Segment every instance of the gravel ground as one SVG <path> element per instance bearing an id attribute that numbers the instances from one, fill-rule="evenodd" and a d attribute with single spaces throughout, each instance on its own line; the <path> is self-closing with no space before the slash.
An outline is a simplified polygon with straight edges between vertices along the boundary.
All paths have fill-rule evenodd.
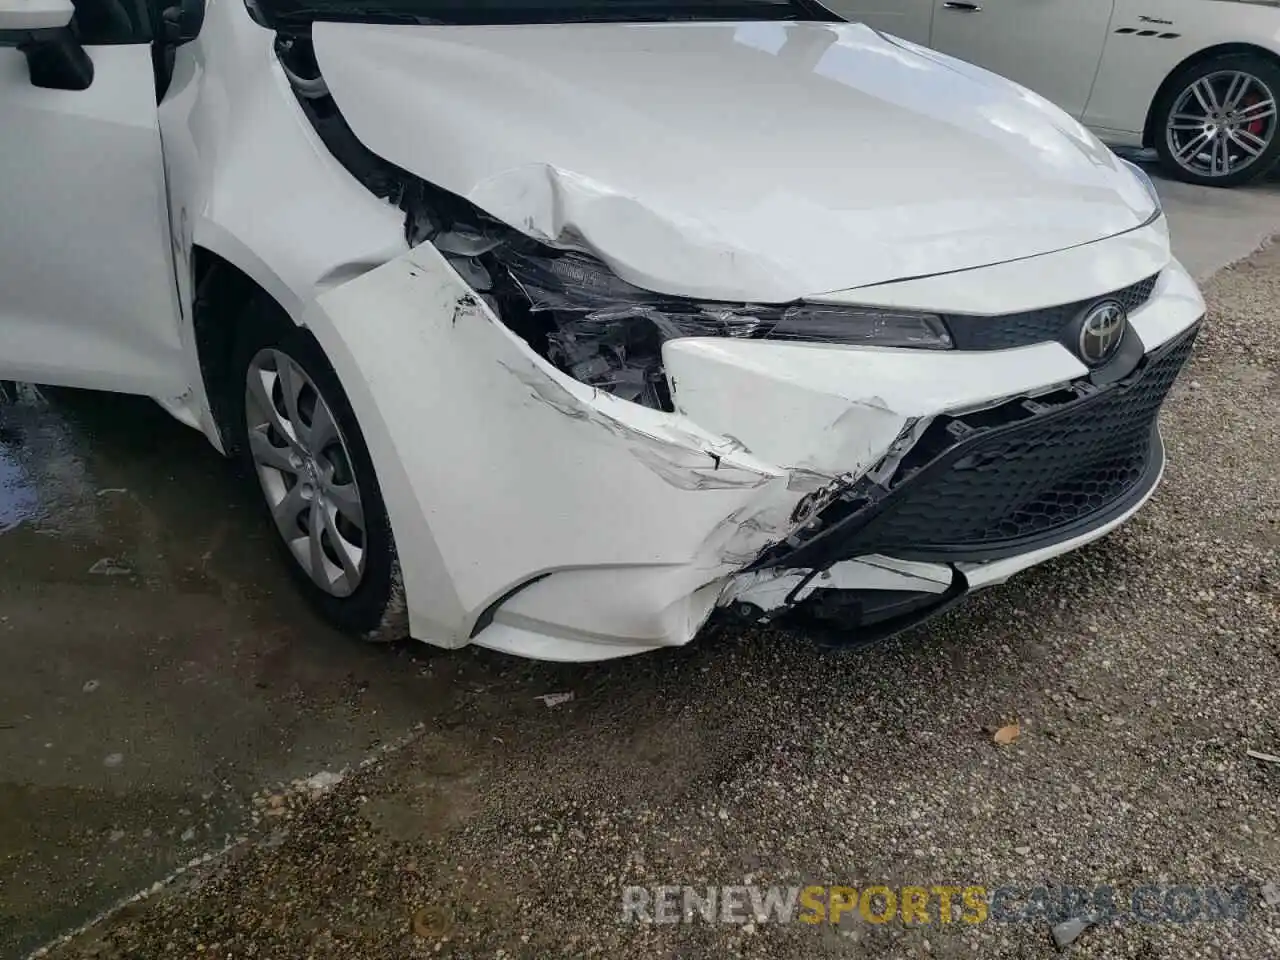
<path id="1" fill-rule="evenodd" d="M 252 841 L 54 952 L 61 957 L 545 957 L 1045 957 L 1057 955 L 1048 921 L 931 924 L 622 923 L 623 886 L 771 884 L 1052 886 L 1245 885 L 1247 912 L 1242 920 L 1096 924 L 1068 949 L 1078 958 L 1280 957 L 1280 901 L 1266 906 L 1263 886 L 1280 880 L 1280 765 L 1248 758 L 1247 749 L 1280 755 L 1280 248 L 1219 274 L 1209 289 L 1210 320 L 1164 414 L 1170 461 L 1165 484 L 1143 515 L 1107 540 L 994 589 L 927 627 L 868 651 L 821 654 L 804 637 L 770 632 L 721 632 L 685 650 L 588 668 L 533 664 L 465 651 L 428 662 L 458 674 L 464 694 L 446 708 L 424 705 L 426 729 L 406 747 L 336 785 L 303 783 L 259 799 Z M 1016 722 L 1022 733 L 1011 745 L 996 744 L 992 731 Z M 575 699 L 549 708 L 534 696 L 564 691 Z"/>

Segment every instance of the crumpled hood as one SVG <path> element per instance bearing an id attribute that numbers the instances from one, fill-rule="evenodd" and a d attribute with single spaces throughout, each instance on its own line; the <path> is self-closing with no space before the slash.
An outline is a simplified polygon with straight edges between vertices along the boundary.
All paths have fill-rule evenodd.
<path id="1" fill-rule="evenodd" d="M 861 26 L 799 23 L 595 24 L 466 27 L 319 23 L 312 30 L 317 60 L 335 100 L 357 137 L 373 152 L 541 240 L 591 251 L 631 283 L 661 292 L 729 300 L 783 301 L 860 286 L 983 266 L 1087 243 L 1141 226 L 1154 210 L 1146 188 L 1087 131 L 1041 97 L 982 70 Z"/>

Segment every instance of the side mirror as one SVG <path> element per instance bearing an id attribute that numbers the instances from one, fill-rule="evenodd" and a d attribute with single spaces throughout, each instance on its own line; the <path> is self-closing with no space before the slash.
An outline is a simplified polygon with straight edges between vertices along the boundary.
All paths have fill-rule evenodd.
<path id="1" fill-rule="evenodd" d="M 15 46 L 26 56 L 32 85 L 37 87 L 70 90 L 83 90 L 91 85 L 94 73 L 93 62 L 70 27 L 75 10 L 71 0 L 0 0 L 0 46 Z"/>
<path id="2" fill-rule="evenodd" d="M 165 42 L 171 45 L 178 45 L 195 39 L 198 35 L 203 23 L 205 12 L 205 0 L 181 0 L 176 4 L 165 8 L 162 13 L 164 37 Z M 0 0 L 0 3 L 13 1 L 11 0 Z"/>

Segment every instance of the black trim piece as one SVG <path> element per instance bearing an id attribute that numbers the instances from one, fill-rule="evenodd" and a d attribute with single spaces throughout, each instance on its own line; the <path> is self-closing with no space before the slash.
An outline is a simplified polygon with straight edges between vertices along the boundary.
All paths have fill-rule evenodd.
<path id="1" fill-rule="evenodd" d="M 305 32 L 314 21 L 367 22 L 454 26 L 595 23 L 702 22 L 775 22 L 780 21 L 845 22 L 816 0 L 600 0 L 454 0 L 264 0 L 255 0 L 253 5 L 267 26 L 287 32 Z"/>
<path id="2" fill-rule="evenodd" d="M 0 30 L 0 47 L 16 47 L 20 49 L 28 45 L 32 44 L 57 40 L 66 27 L 53 27 L 36 30 L 24 29 Z"/>
<path id="3" fill-rule="evenodd" d="M 1182 34 L 1170 32 L 1160 33 L 1154 30 L 1146 29 L 1141 30 L 1133 27 L 1124 27 L 1113 31 L 1118 35 L 1130 35 L 1145 38 L 1154 37 L 1158 39 L 1174 39 L 1179 38 Z"/>
<path id="4" fill-rule="evenodd" d="M 423 242 L 439 224 L 461 223 L 516 235 L 512 228 L 496 220 L 467 200 L 423 180 L 369 150 L 350 128 L 333 97 L 329 93 L 316 97 L 304 97 L 295 84 L 293 88 L 300 109 L 336 161 L 371 193 L 405 212 L 405 239 L 411 247 Z M 323 84 L 310 39 L 278 34 L 275 43 L 276 54 L 287 74 L 294 75 L 309 83 Z"/>
<path id="5" fill-rule="evenodd" d="M 1059 341 L 1076 355 L 1076 345 L 1071 339 L 1074 328 L 1090 308 L 1106 300 L 1116 300 L 1130 313 L 1144 306 L 1151 298 L 1159 279 L 1159 272 L 1126 287 L 1069 303 L 1015 313 L 991 316 L 963 314 L 941 314 L 957 350 L 986 350 L 1005 349 L 1045 342 Z"/>
<path id="6" fill-rule="evenodd" d="M 70 27 L 59 28 L 52 38 L 34 40 L 17 46 L 27 59 L 31 85 L 41 88 L 75 91 L 87 89 L 92 83 L 95 71 L 93 61 Z"/>
<path id="7" fill-rule="evenodd" d="M 1127 325 L 1119 347 L 1109 360 L 1092 369 L 1089 378 L 1092 384 L 1099 387 L 1107 386 L 1121 381 L 1132 373 L 1144 359 L 1145 347 L 1132 325 Z M 1073 353 L 1079 356 L 1078 349 L 1073 349 Z M 1068 348 L 1075 348 L 1074 344 Z"/>
<path id="8" fill-rule="evenodd" d="M 469 635 L 469 639 L 474 639 L 478 634 L 491 625 L 497 612 L 503 604 L 525 589 L 552 575 L 550 572 L 544 572 L 517 584 L 492 602 L 479 616 L 475 622 Z"/>
<path id="9" fill-rule="evenodd" d="M 969 594 L 969 585 L 962 571 L 953 568 L 952 584 L 941 594 L 907 594 L 897 605 L 903 612 L 883 619 L 869 619 L 863 601 L 882 591 L 834 590 L 819 589 L 775 618 L 772 623 L 785 629 L 796 629 L 811 637 L 823 649 L 834 652 L 854 651 L 883 641 L 926 622 L 956 607 Z"/>

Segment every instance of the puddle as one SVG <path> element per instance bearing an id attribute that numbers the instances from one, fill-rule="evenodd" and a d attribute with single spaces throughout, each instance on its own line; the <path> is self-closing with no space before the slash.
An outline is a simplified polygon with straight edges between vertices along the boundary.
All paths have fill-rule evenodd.
<path id="1" fill-rule="evenodd" d="M 10 530 L 22 523 L 37 517 L 39 509 L 39 497 L 13 453 L 0 437 L 0 534 Z"/>
<path id="2" fill-rule="evenodd" d="M 97 536 L 100 526 L 92 476 L 87 466 L 83 442 L 72 423 L 35 386 L 0 382 L 0 535 L 26 524 L 41 533 L 91 537 Z"/>
<path id="3" fill-rule="evenodd" d="M 377 649 L 353 643 L 322 625 L 303 604 L 277 554 L 274 529 L 260 517 L 255 490 L 234 475 L 203 437 L 144 398 L 0 384 L 0 758 L 0 957 L 20 956 L 196 856 L 216 849 L 247 820 L 254 791 L 356 762 L 380 744 L 395 741 L 453 694 L 445 671 L 433 679 L 412 648 Z"/>

